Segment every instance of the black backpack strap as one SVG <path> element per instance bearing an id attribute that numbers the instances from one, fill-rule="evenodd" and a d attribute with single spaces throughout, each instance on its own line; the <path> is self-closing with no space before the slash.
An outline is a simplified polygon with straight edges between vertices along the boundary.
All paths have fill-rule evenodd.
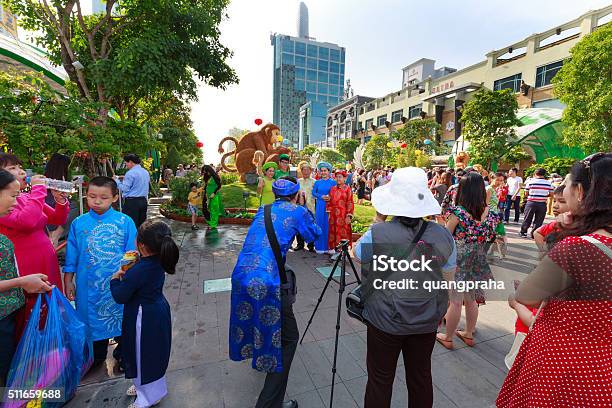
<path id="1" fill-rule="evenodd" d="M 285 263 L 283 257 L 282 257 L 280 248 L 272 222 L 271 211 L 272 204 L 264 205 L 264 219 L 266 232 L 270 245 L 275 257 L 278 267 L 281 284 L 287 284 L 287 277 L 284 265 Z"/>
<path id="2" fill-rule="evenodd" d="M 422 220 L 421 225 L 418 231 L 411 242 L 411 247 L 407 257 L 411 257 L 416 248 L 416 244 L 420 241 L 428 225 L 428 221 Z M 365 302 L 366 298 L 372 293 L 373 286 L 369 286 L 363 293 L 362 302 Z M 390 267 L 381 278 L 384 282 L 393 272 Z"/>

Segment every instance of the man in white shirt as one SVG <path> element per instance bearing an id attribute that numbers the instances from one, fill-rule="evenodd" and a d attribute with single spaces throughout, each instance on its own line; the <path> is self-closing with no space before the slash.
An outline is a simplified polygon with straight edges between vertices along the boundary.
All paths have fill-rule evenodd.
<path id="1" fill-rule="evenodd" d="M 515 224 L 519 222 L 520 212 L 520 205 L 521 197 L 520 192 L 522 187 L 523 179 L 517 175 L 519 169 L 515 168 L 511 168 L 508 173 L 507 183 L 508 187 L 508 193 L 506 199 L 504 218 L 506 225 L 509 221 L 511 208 L 513 205 L 515 210 L 514 220 Z"/>

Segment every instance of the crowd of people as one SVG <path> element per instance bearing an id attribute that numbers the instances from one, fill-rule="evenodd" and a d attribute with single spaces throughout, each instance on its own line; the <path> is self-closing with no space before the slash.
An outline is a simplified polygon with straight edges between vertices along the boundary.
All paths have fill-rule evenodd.
<path id="1" fill-rule="evenodd" d="M 9 386 L 9 370 L 22 362 L 13 360 L 17 344 L 38 340 L 24 337 L 25 326 L 39 323 L 28 320 L 36 303 L 37 295 L 56 288 L 75 304 L 79 319 L 86 325 L 88 340 L 93 343 L 93 366 L 99 366 L 105 360 L 110 339 L 118 343 L 113 353 L 119 367 L 135 384 L 127 393 L 136 397 L 133 407 L 151 407 L 166 395 L 165 372 L 169 361 L 171 332 L 170 308 L 162 293 L 165 273 L 173 273 L 180 256 L 168 225 L 160 222 L 146 221 L 149 175 L 140 165 L 140 158 L 132 153 L 123 157 L 128 170 L 125 176 L 115 177 L 97 176 L 88 180 L 85 198 L 88 211 L 69 220 L 72 206 L 66 193 L 47 188 L 48 179 L 42 176 L 28 176 L 19 158 L 12 154 L 0 153 L 0 387 Z M 55 154 L 47 164 L 46 176 L 67 181 L 69 160 Z M 61 269 L 54 245 L 61 235 L 57 230 L 66 231 L 65 256 Z M 122 213 L 114 209 L 122 194 Z M 134 255 L 131 262 L 125 262 L 126 253 Z"/>
<path id="2" fill-rule="evenodd" d="M 505 225 L 510 223 L 511 208 L 515 208 L 515 223 L 519 223 L 521 210 L 525 213 L 519 236 L 534 238 L 544 257 L 534 272 L 518 285 L 517 293 L 508 299 L 509 306 L 516 311 L 516 332 L 532 332 L 520 350 L 496 401 L 499 407 L 562 406 L 605 406 L 612 403 L 610 371 L 612 358 L 610 320 L 612 292 L 608 283 L 612 273 L 612 154 L 598 154 L 576 163 L 565 180 L 553 174 L 549 179 L 541 167 L 524 182 L 515 167 L 507 172 L 488 172 L 478 166 L 457 170 L 404 168 L 354 172 L 334 171 L 328 163 L 318 163 L 314 178 L 307 162 L 298 164 L 299 181 L 287 176 L 275 180 L 272 170 L 267 177 L 273 197 L 264 203 L 274 217 L 273 228 L 280 240 L 279 257 L 267 232 L 264 209 L 258 211 L 232 275 L 232 304 L 230 326 L 230 357 L 234 360 L 252 359 L 253 368 L 268 373 L 256 407 L 297 407 L 297 400 L 282 402 L 298 335 L 291 303 L 294 286 L 287 287 L 282 279 L 285 257 L 295 237 L 302 235 L 301 242 L 311 239 L 317 252 L 335 250 L 337 231 L 350 232 L 350 228 L 337 230 L 340 221 L 349 226 L 354 205 L 351 193 L 356 193 L 358 204 L 369 199 L 377 214 L 375 222 L 354 245 L 354 258 L 363 265 L 373 262 L 374 248 L 417 241 L 435 253 L 435 276 L 458 283 L 475 283 L 495 280 L 490 266 L 495 250 L 503 260 L 507 254 Z M 432 407 L 431 355 L 435 342 L 453 351 L 455 337 L 470 347 L 478 347 L 475 339 L 479 310 L 486 300 L 487 292 L 476 284 L 476 289 L 440 291 L 434 296 L 414 300 L 396 291 L 373 291 L 364 301 L 363 316 L 367 323 L 367 381 L 364 407 L 390 407 L 398 356 L 402 352 L 410 407 Z M 362 267 L 363 278 L 367 283 L 388 276 Z M 551 223 L 541 226 L 549 210 L 558 218 Z M 304 197 L 313 195 L 314 205 L 304 207 Z M 596 341 L 591 341 L 591 325 L 597 326 Z M 457 329 L 464 308 L 465 328 Z M 275 166 L 263 164 L 266 170 Z"/>
<path id="3" fill-rule="evenodd" d="M 612 154 L 599 153 L 576 163 L 564 180 L 539 168 L 524 182 L 515 168 L 505 172 L 489 172 L 477 166 L 460 169 L 387 168 L 373 171 L 336 169 L 322 161 L 314 169 L 306 160 L 297 164 L 297 177 L 292 176 L 290 157 L 282 154 L 278 163 L 263 163 L 257 168 L 260 203 L 233 271 L 229 328 L 229 353 L 232 360 L 252 359 L 252 368 L 267 373 L 256 407 L 298 407 L 297 400 L 283 402 L 299 333 L 292 306 L 296 296 L 296 275 L 285 261 L 288 250 L 334 255 L 343 239 L 351 242 L 354 259 L 361 264 L 365 288 L 378 278 L 401 280 L 396 271 L 388 274 L 366 267 L 392 246 L 412 244 L 409 257 L 432 256 L 432 277 L 447 282 L 481 282 L 495 279 L 489 263 L 507 255 L 505 227 L 514 208 L 514 222 L 518 224 L 522 207 L 525 214 L 519 236 L 534 238 L 542 256 L 537 268 L 522 281 L 507 302 L 516 313 L 516 332 L 526 334 L 497 399 L 497 407 L 612 406 L 612 331 L 610 326 L 612 259 Z M 45 177 L 27 176 L 18 157 L 0 153 L 0 387 L 5 386 L 15 351 L 33 308 L 37 295 L 57 287 L 73 302 L 93 344 L 93 365 L 105 362 L 111 339 L 117 344 L 112 355 L 133 384 L 126 393 L 136 397 L 132 407 L 152 407 L 169 393 L 165 375 L 171 351 L 171 310 L 163 294 L 165 274 L 174 274 L 180 254 L 168 224 L 146 220 L 149 177 L 136 154 L 125 155 L 128 172 L 122 177 L 97 176 L 89 180 L 85 196 L 88 212 L 75 217 L 73 204 L 67 194 L 48 189 Z M 365 291 L 363 316 L 367 326 L 367 382 L 363 406 L 369 408 L 390 407 L 398 356 L 403 355 L 409 407 L 431 407 L 433 403 L 431 356 L 435 343 L 454 351 L 456 339 L 471 347 L 479 347 L 475 339 L 480 305 L 485 304 L 487 292 L 479 288 L 464 291 L 450 288 L 416 299 L 397 289 Z M 191 184 L 188 206 L 194 217 L 201 203 L 210 227 L 215 229 L 223 209 L 220 178 L 215 168 L 207 164 L 198 170 L 206 185 Z M 377 213 L 374 222 L 356 243 L 352 243 L 352 224 L 355 208 L 354 194 L 359 205 L 369 201 Z M 67 180 L 67 162 L 59 156 L 48 163 L 48 177 Z M 65 260 L 60 267 L 55 248 L 63 233 L 66 241 Z M 542 225 L 549 210 L 556 220 Z M 466 327 L 458 327 L 464 309 Z"/>

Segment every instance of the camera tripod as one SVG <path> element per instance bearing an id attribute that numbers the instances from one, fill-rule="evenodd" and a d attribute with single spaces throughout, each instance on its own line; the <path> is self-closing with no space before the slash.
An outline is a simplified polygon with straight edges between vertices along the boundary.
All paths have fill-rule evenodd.
<path id="1" fill-rule="evenodd" d="M 316 306 L 312 313 L 300 341 L 301 345 L 304 338 L 324 297 L 326 291 L 331 281 L 333 281 L 339 284 L 338 294 L 337 317 L 335 331 L 335 338 L 334 355 L 332 369 L 332 378 L 330 400 L 329 407 L 333 408 L 333 401 L 337 360 L 338 346 L 343 294 L 347 285 L 357 284 L 361 284 L 361 280 L 358 274 L 348 251 L 349 244 L 349 240 L 342 240 L 335 249 L 340 251 L 337 255 L 335 262 L 324 287 L 320 295 Z M 356 281 L 346 283 L 346 267 L 347 259 L 354 274 Z M 340 276 L 338 279 L 334 278 L 334 274 L 340 265 Z"/>

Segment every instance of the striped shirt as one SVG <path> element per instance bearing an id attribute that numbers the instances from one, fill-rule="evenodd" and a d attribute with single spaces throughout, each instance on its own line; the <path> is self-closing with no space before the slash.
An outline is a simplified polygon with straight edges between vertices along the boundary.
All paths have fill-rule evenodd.
<path id="1" fill-rule="evenodd" d="M 531 202 L 546 202 L 548 197 L 554 188 L 549 180 L 542 178 L 530 178 L 527 182 L 525 186 L 525 190 L 527 190 L 528 194 L 527 200 Z"/>

